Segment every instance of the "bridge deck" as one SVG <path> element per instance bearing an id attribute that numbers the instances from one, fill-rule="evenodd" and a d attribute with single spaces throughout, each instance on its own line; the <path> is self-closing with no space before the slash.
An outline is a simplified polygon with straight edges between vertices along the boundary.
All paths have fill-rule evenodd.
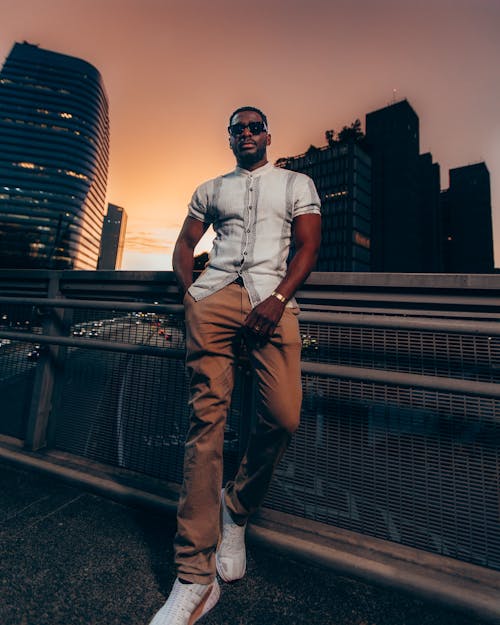
<path id="1" fill-rule="evenodd" d="M 5 625 L 147 625 L 152 615 L 163 602 L 173 580 L 172 548 L 175 520 L 171 517 L 126 507 L 36 472 L 31 472 L 2 461 L 0 467 L 0 577 L 1 581 L 0 622 Z M 249 569 L 246 579 L 231 585 L 224 585 L 220 603 L 200 622 L 207 625 L 482 625 L 481 621 L 391 589 L 382 588 L 289 560 L 253 545 L 249 549 Z"/>

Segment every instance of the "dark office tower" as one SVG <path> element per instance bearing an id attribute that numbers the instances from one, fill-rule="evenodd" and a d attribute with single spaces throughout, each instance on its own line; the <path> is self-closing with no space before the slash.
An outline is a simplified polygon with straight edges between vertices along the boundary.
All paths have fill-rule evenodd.
<path id="1" fill-rule="evenodd" d="M 419 272 L 423 270 L 419 189 L 419 119 L 406 99 L 366 115 L 366 138 L 372 159 L 372 270 L 386 272 Z"/>
<path id="2" fill-rule="evenodd" d="M 490 177 L 485 162 L 449 170 L 449 189 L 442 193 L 442 207 L 445 226 L 444 242 L 445 246 L 445 271 L 451 273 L 490 273 L 494 271 L 494 261 L 490 185 Z"/>
<path id="3" fill-rule="evenodd" d="M 314 180 L 322 203 L 322 243 L 316 269 L 318 271 L 370 271 L 371 165 L 370 158 L 356 140 L 338 141 L 330 140 L 329 145 L 319 148 L 311 146 L 307 152 L 298 156 L 282 158 L 275 162 L 277 166 L 307 174 Z"/>
<path id="4" fill-rule="evenodd" d="M 419 156 L 419 215 L 420 239 L 422 244 L 421 253 L 422 260 L 421 271 L 428 273 L 440 273 L 444 272 L 443 253 L 443 227 L 440 200 L 440 167 L 438 163 L 433 163 L 431 154 L 427 153 Z"/>
<path id="5" fill-rule="evenodd" d="M 98 269 L 102 269 L 113 270 L 121 268 L 127 220 L 127 215 L 123 208 L 110 203 L 108 206 L 108 211 L 104 218 L 101 241 L 100 253 L 98 265 Z"/>
<path id="6" fill-rule="evenodd" d="M 0 73 L 0 267 L 96 269 L 97 265 L 105 202 L 108 166 L 109 136 L 108 104 L 100 74 L 93 66 L 79 59 L 49 51 L 27 43 L 15 44 Z"/>

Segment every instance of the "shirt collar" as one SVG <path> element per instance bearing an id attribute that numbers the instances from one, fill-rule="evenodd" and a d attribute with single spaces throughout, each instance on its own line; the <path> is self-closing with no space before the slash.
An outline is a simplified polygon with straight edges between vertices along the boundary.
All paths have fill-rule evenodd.
<path id="1" fill-rule="evenodd" d="M 248 176 L 259 176 L 268 172 L 274 168 L 274 166 L 271 162 L 267 162 L 266 164 L 252 171 L 247 170 L 238 166 L 235 169 L 235 173 Z"/>

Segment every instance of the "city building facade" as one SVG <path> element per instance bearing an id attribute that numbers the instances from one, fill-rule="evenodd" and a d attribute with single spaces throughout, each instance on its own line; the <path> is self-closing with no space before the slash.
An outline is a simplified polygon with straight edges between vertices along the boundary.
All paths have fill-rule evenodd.
<path id="1" fill-rule="evenodd" d="M 279 159 L 275 165 L 308 174 L 315 181 L 322 203 L 322 246 L 316 269 L 320 271 L 362 271 L 404 273 L 493 273 L 494 267 L 492 217 L 489 173 L 485 163 L 451 169 L 449 190 L 440 192 L 440 164 L 433 162 L 432 153 L 419 154 L 419 117 L 406 99 L 366 114 L 366 134 L 362 134 L 359 120 L 336 135 L 333 130 L 325 132 L 328 145 L 319 148 L 312 146 L 303 154 Z"/>
<path id="2" fill-rule="evenodd" d="M 428 155 L 422 159 L 419 153 L 419 118 L 406 99 L 366 114 L 366 139 L 372 162 L 372 270 L 379 272 L 421 272 L 438 270 L 437 243 L 439 236 L 439 184 L 432 167 L 432 157 Z"/>
<path id="3" fill-rule="evenodd" d="M 122 261 L 125 237 L 127 221 L 127 214 L 123 208 L 113 204 L 109 203 L 107 213 L 104 218 L 101 240 L 100 254 L 97 268 L 111 270 L 120 269 Z"/>
<path id="4" fill-rule="evenodd" d="M 490 182 L 489 172 L 485 163 L 482 162 L 453 169 L 449 173 L 449 188 L 442 192 L 441 199 L 445 234 L 444 259 L 444 270 L 448 273 L 492 273 L 494 269 L 494 258 Z"/>
<path id="5" fill-rule="evenodd" d="M 433 162 L 431 153 L 427 153 L 419 155 L 419 211 L 420 215 L 419 226 L 419 233 L 421 244 L 421 272 L 428 273 L 442 273 L 444 269 L 444 231 L 441 211 L 440 196 L 440 165 Z"/>
<path id="6" fill-rule="evenodd" d="M 0 267 L 29 268 L 97 269 L 105 205 L 109 152 L 109 124 L 108 103 L 102 79 L 96 68 L 82 60 L 47 50 L 25 42 L 15 44 L 0 73 Z"/>
<path id="7" fill-rule="evenodd" d="M 322 202 L 322 244 L 316 268 L 317 271 L 370 271 L 371 219 L 371 159 L 359 142 L 354 140 L 338 141 L 330 140 L 328 145 L 318 148 L 311 146 L 307 152 L 297 156 L 281 158 L 276 162 L 277 166 L 307 174 L 312 178 L 316 186 Z"/>

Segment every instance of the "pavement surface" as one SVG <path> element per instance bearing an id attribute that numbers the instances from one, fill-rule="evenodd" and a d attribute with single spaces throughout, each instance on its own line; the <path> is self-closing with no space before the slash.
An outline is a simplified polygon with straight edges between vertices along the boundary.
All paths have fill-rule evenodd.
<path id="1" fill-rule="evenodd" d="M 175 530 L 175 519 L 146 510 L 130 508 L 41 474 L 0 461 L 0 625 L 147 625 L 168 594 L 175 575 L 172 563 L 172 542 Z M 249 545 L 248 575 L 242 581 L 222 587 L 221 600 L 214 609 L 198 622 L 202 625 L 484 625 L 481 620 L 398 591 L 370 584 L 323 569 L 290 560 L 261 547 Z"/>

